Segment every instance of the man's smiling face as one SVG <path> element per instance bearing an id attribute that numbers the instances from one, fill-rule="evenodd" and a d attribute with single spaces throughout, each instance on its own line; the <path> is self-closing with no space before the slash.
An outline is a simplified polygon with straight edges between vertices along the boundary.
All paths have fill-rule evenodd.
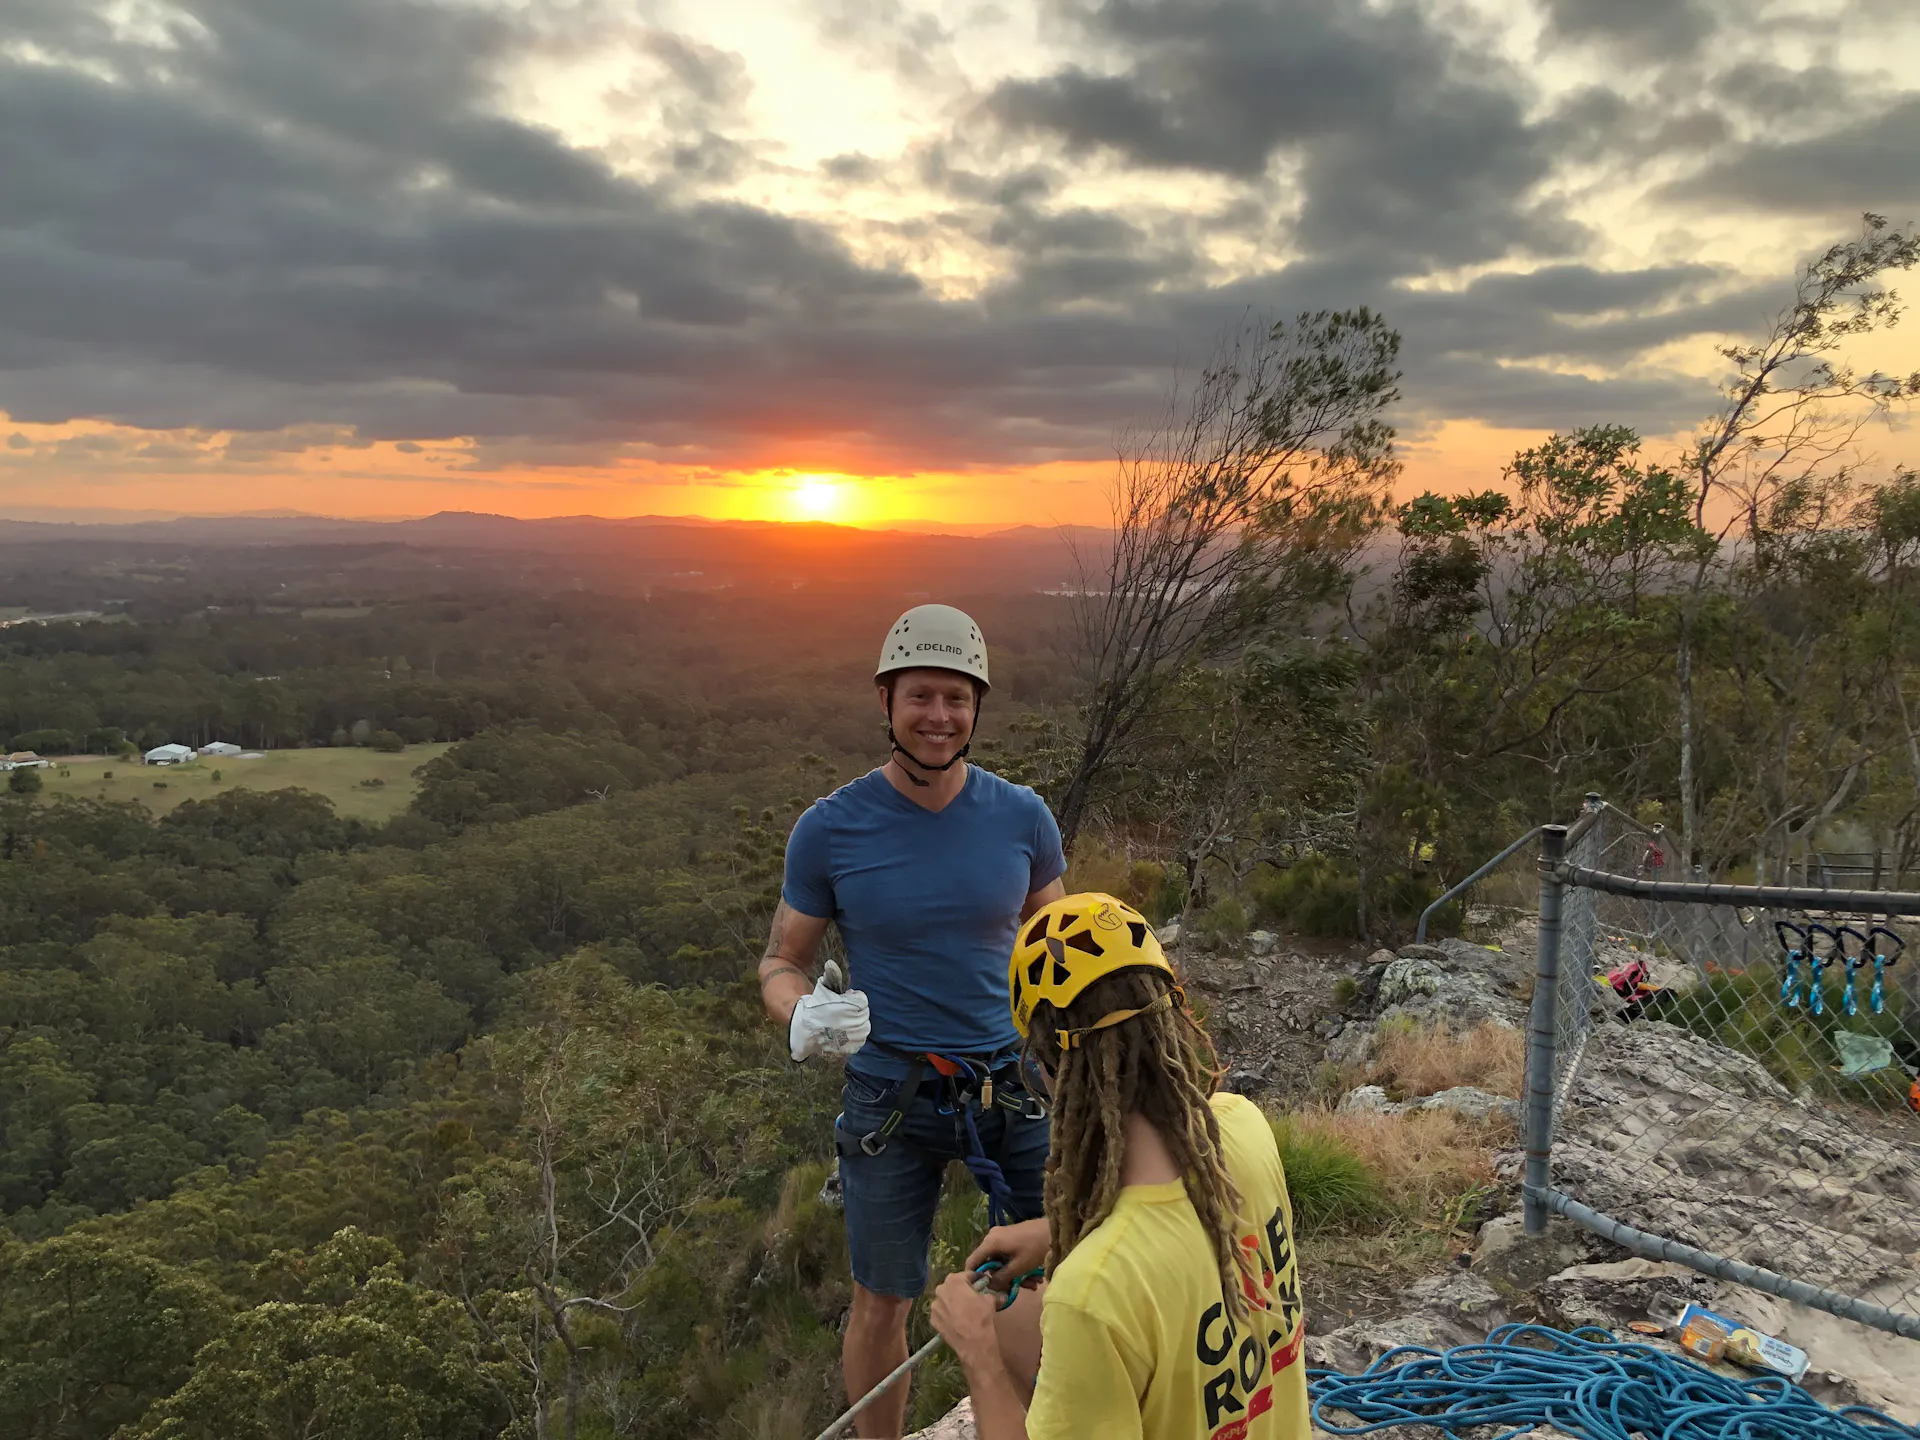
<path id="1" fill-rule="evenodd" d="M 889 708 L 888 692 L 891 687 L 890 720 L 898 741 L 907 749 L 911 758 L 932 769 L 949 763 L 970 740 L 977 712 L 976 682 L 962 674 L 942 669 L 912 669 L 889 676 L 889 683 L 877 687 L 883 711 Z"/>

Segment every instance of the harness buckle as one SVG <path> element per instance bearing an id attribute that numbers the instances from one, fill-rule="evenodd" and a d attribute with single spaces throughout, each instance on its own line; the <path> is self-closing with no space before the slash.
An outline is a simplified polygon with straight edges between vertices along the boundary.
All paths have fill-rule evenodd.
<path id="1" fill-rule="evenodd" d="M 859 1141 L 859 1147 L 864 1154 L 870 1157 L 878 1156 L 887 1148 L 887 1141 L 880 1131 L 874 1131 L 862 1136 Z"/>

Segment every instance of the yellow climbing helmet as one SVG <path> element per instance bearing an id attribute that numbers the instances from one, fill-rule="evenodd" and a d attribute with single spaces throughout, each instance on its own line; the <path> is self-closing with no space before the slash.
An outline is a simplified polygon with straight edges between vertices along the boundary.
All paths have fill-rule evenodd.
<path id="1" fill-rule="evenodd" d="M 1044 1001 L 1063 1012 L 1092 982 L 1126 969 L 1158 969 L 1175 980 L 1174 971 L 1145 917 L 1131 906 L 1107 894 L 1090 892 L 1066 896 L 1041 908 L 1022 927 L 1010 961 L 1009 978 L 1013 1021 L 1025 1039 L 1036 1007 Z M 1060 1049 L 1073 1049 L 1087 1033 L 1179 1003 L 1181 992 L 1177 983 L 1148 1006 L 1113 1012 L 1090 1026 L 1056 1031 Z"/>

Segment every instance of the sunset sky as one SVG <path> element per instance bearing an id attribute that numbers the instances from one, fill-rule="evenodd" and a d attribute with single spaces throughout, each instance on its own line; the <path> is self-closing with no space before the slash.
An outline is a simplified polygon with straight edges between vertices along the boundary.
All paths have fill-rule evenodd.
<path id="1" fill-rule="evenodd" d="M 1920 217 L 1920 3 L 1884 0 L 446 0 L 0 0 L 0 516 L 270 512 L 392 517 L 466 508 L 527 516 L 675 514 L 970 526 L 1100 520 L 1116 431 L 1152 410 L 1233 318 L 1371 304 L 1405 335 L 1404 490 L 1493 484 L 1505 456 L 1549 431 L 1605 420 L 1636 425 L 1663 454 L 1714 405 L 1715 345 L 1755 332 L 1784 299 L 1795 263 L 1875 210 L 1902 224 Z M 1920 369 L 1920 317 L 1857 358 L 1895 370 Z M 1920 463 L 1920 438 L 1906 429 L 1869 437 L 1878 464 Z"/>

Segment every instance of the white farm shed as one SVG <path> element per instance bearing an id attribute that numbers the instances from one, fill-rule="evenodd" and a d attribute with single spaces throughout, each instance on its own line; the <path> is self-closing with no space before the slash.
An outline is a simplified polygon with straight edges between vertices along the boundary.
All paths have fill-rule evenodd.
<path id="1" fill-rule="evenodd" d="M 198 754 L 204 757 L 228 757 L 237 756 L 242 753 L 242 747 L 228 742 L 220 742 L 216 741 L 202 746 L 198 749 Z"/>
<path id="2" fill-rule="evenodd" d="M 192 748 L 181 744 L 166 744 L 147 751 L 144 757 L 145 763 L 155 765 L 172 765 L 184 763 L 193 759 L 196 755 Z"/>

